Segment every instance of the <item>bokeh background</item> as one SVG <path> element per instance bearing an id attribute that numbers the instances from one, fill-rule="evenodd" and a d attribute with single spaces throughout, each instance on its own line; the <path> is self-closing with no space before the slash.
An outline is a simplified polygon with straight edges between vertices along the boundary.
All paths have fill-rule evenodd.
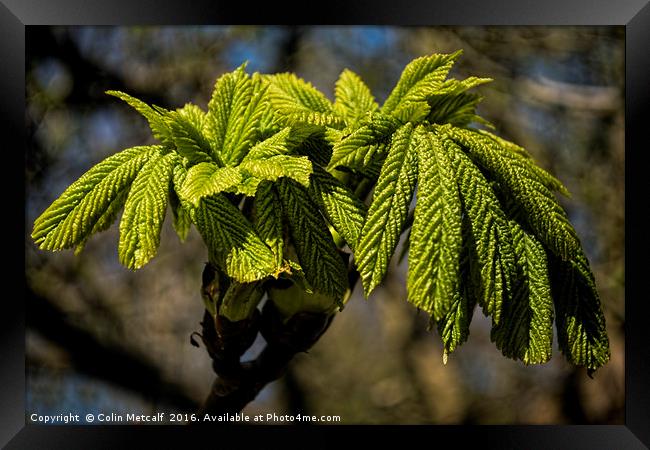
<path id="1" fill-rule="evenodd" d="M 605 310 L 612 351 L 612 361 L 589 380 L 585 371 L 568 365 L 555 346 L 554 358 L 544 366 L 529 366 L 504 358 L 489 340 L 489 320 L 475 313 L 469 340 L 442 365 L 442 345 L 436 333 L 427 331 L 427 318 L 405 301 L 406 264 L 394 264 L 382 288 L 365 301 L 358 286 L 349 304 L 311 351 L 295 358 L 286 376 L 266 387 L 245 413 L 340 415 L 343 423 L 529 424 L 624 423 L 624 27 L 447 27 L 425 28 L 371 27 L 31 27 L 27 27 L 26 98 L 27 102 L 26 205 L 25 245 L 27 286 L 27 413 L 114 413 L 191 412 L 205 399 L 214 376 L 206 350 L 190 346 L 190 333 L 200 330 L 203 306 L 198 290 L 207 253 L 197 232 L 193 229 L 184 245 L 179 242 L 166 218 L 159 255 L 141 271 L 129 272 L 117 260 L 117 226 L 92 238 L 79 257 L 70 251 L 53 253 L 39 251 L 29 237 L 34 220 L 68 185 L 99 160 L 122 149 L 152 141 L 145 120 L 119 101 L 102 93 L 113 88 L 171 109 L 190 101 L 206 106 L 216 77 L 248 60 L 250 72 L 294 71 L 332 98 L 335 79 L 347 66 L 364 78 L 380 102 L 384 100 L 404 67 L 413 58 L 432 53 L 465 50 L 452 75 L 492 77 L 495 81 L 478 89 L 486 98 L 478 111 L 495 125 L 499 134 L 525 146 L 541 165 L 559 177 L 574 195 L 562 201 L 592 263 Z M 260 337 L 247 356 L 255 356 L 263 344 Z"/>

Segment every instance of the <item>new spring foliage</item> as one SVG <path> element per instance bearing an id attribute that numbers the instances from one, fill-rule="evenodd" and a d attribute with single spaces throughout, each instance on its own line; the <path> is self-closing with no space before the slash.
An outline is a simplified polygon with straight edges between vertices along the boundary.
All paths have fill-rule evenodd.
<path id="1" fill-rule="evenodd" d="M 336 83 L 334 102 L 307 82 L 290 73 L 270 75 L 247 74 L 244 65 L 218 79 L 206 111 L 191 103 L 173 111 L 148 105 L 122 92 L 108 91 L 144 115 L 159 145 L 129 148 L 102 161 L 71 185 L 35 222 L 32 237 L 42 250 L 80 249 L 91 235 L 108 228 L 123 208 L 118 249 L 119 259 L 129 269 L 141 268 L 156 254 L 167 207 L 172 207 L 173 225 L 182 241 L 193 223 L 203 238 L 213 264 L 235 283 L 258 283 L 281 277 L 288 278 L 306 290 L 328 296 L 337 304 L 350 288 L 343 249 L 349 249 L 367 296 L 383 281 L 402 233 L 408 233 L 404 251 L 408 252 L 407 301 L 430 314 L 442 337 L 445 358 L 466 340 L 476 304 L 492 322 L 491 338 L 504 355 L 532 365 L 550 360 L 554 322 L 561 350 L 570 362 L 594 371 L 610 359 L 604 319 L 594 279 L 576 233 L 554 194 L 568 194 L 562 183 L 538 166 L 524 149 L 474 125 L 488 123 L 475 112 L 482 97 L 469 91 L 490 79 L 473 77 L 459 81 L 448 74 L 460 52 L 420 57 L 408 64 L 384 104 L 379 106 L 365 82 L 346 68 Z"/>

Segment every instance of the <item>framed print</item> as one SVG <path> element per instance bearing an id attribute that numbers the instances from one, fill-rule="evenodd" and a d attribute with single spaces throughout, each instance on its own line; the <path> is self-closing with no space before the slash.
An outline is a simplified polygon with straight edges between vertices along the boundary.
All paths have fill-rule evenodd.
<path id="1" fill-rule="evenodd" d="M 645 448 L 650 445 L 647 317 L 642 285 L 645 249 L 643 152 L 649 140 L 642 123 L 649 104 L 650 6 L 639 0 L 611 4 L 574 0 L 550 4 L 478 2 L 395 5 L 388 2 L 334 3 L 305 8 L 289 21 L 278 5 L 249 8 L 229 2 L 58 2 L 1 0 L 0 37 L 5 155 L 21 155 L 22 171 L 5 162 L 6 225 L 23 217 L 23 240 L 5 235 L 7 286 L 21 285 L 6 291 L 3 315 L 0 442 L 8 448 L 113 448 L 137 437 L 182 445 L 189 433 L 210 439 L 299 439 L 317 446 L 340 441 L 339 434 L 366 433 L 377 439 L 406 437 L 446 445 L 473 444 L 495 448 Z"/>

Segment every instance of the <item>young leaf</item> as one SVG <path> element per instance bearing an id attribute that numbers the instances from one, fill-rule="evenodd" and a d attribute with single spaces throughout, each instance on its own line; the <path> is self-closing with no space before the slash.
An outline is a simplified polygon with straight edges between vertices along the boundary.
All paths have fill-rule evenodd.
<path id="1" fill-rule="evenodd" d="M 184 242 L 191 227 L 191 217 L 189 209 L 183 203 L 177 195 L 181 188 L 187 175 L 187 169 L 180 164 L 179 164 L 174 167 L 172 176 L 173 188 L 170 192 L 170 196 L 169 199 L 173 217 L 173 227 L 177 234 L 181 242 Z"/>
<path id="2" fill-rule="evenodd" d="M 510 220 L 511 231 L 516 258 L 516 275 L 511 297 L 504 305 L 502 319 L 492 331 L 492 339 L 505 356 L 521 360 L 526 364 L 541 364 L 550 360 L 552 351 L 553 325 L 553 305 L 546 252 L 543 246 L 533 235 L 526 231 L 514 220 Z"/>
<path id="3" fill-rule="evenodd" d="M 267 159 L 243 161 L 239 168 L 242 174 L 254 177 L 260 180 L 276 181 L 279 177 L 286 177 L 294 180 L 306 187 L 309 185 L 309 178 L 312 171 L 312 165 L 306 156 L 298 157 L 299 156 L 280 155 L 274 156 Z"/>
<path id="4" fill-rule="evenodd" d="M 366 296 L 381 282 L 388 268 L 389 262 L 397 244 L 407 216 L 417 177 L 417 159 L 413 139 L 413 126 L 409 123 L 400 128 L 394 135 L 377 183 L 370 208 L 360 236 L 356 254 L 357 267 L 361 276 Z"/>
<path id="5" fill-rule="evenodd" d="M 152 156 L 142 168 L 134 180 L 125 204 L 124 211 L 120 224 L 120 235 L 118 247 L 118 254 L 121 263 L 129 269 L 138 269 L 145 265 L 157 252 L 159 246 L 161 229 L 165 216 L 172 172 L 177 157 L 173 152 L 165 155 L 159 154 Z"/>
<path id="6" fill-rule="evenodd" d="M 193 214 L 193 220 L 209 250 L 211 260 L 215 262 L 228 276 L 242 283 L 254 281 L 277 275 L 279 269 L 276 264 L 276 259 L 274 254 L 268 246 L 264 244 L 242 212 L 231 203 L 221 194 L 216 194 L 202 199 Z"/>
<path id="7" fill-rule="evenodd" d="M 463 93 L 453 96 L 439 96 L 430 101 L 431 113 L 427 118 L 430 123 L 435 123 L 442 124 L 447 123 L 461 127 L 466 126 L 474 121 L 479 122 L 484 121 L 476 113 L 476 108 L 478 104 L 482 99 L 481 95 Z"/>
<path id="8" fill-rule="evenodd" d="M 370 165 L 373 160 L 379 159 L 385 154 L 391 135 L 400 126 L 400 122 L 392 117 L 381 114 L 375 114 L 369 123 L 361 127 L 334 145 L 331 159 L 328 166 L 328 170 L 332 170 L 340 166 L 356 169 L 363 169 Z"/>
<path id="9" fill-rule="evenodd" d="M 144 102 L 125 93 L 118 91 L 110 90 L 105 93 L 114 96 L 124 101 L 145 117 L 148 122 L 154 136 L 163 143 L 173 143 L 173 138 L 172 133 L 165 119 L 165 115 L 170 112 L 160 107 L 153 108 Z"/>
<path id="10" fill-rule="evenodd" d="M 409 301 L 432 315 L 434 321 L 438 321 L 457 303 L 460 292 L 460 262 L 463 245 L 461 225 L 462 207 L 453 167 L 446 150 L 434 134 L 419 128 L 416 131 L 418 162 L 418 178 L 419 182 L 413 224 L 410 235 L 409 258 L 409 267 L 407 283 Z"/>
<path id="11" fill-rule="evenodd" d="M 407 65 L 402 73 L 401 77 L 382 107 L 381 111 L 386 114 L 392 113 L 398 106 L 402 102 L 415 102 L 424 100 L 430 95 L 442 84 L 453 64 L 461 52 L 459 51 L 452 54 L 437 54 L 421 57 L 414 60 Z"/>
<path id="12" fill-rule="evenodd" d="M 282 207 L 278 195 L 272 183 L 268 182 L 261 182 L 258 188 L 254 200 L 253 224 L 256 231 L 262 240 L 273 252 L 275 256 L 275 265 L 279 267 L 283 261 L 283 240 Z"/>
<path id="13" fill-rule="evenodd" d="M 245 64 L 233 72 L 225 74 L 217 80 L 213 94 L 208 106 L 207 118 L 210 125 L 209 129 L 217 151 L 222 161 L 227 165 L 236 164 L 241 160 L 256 139 L 261 118 L 267 110 L 265 102 L 265 92 L 266 88 L 258 74 L 251 79 L 245 71 Z"/>
<path id="14" fill-rule="evenodd" d="M 309 188 L 309 193 L 312 199 L 318 206 L 338 233 L 344 238 L 350 249 L 354 251 L 365 220 L 366 206 L 350 189 L 319 166 L 314 166 L 314 170 Z"/>
<path id="15" fill-rule="evenodd" d="M 465 292 L 461 292 L 454 300 L 448 312 L 437 323 L 437 327 L 443 343 L 443 362 L 447 362 L 447 356 L 456 350 L 462 344 L 466 341 L 469 336 L 469 328 L 473 315 L 473 313 L 476 302 L 474 297 Z"/>
<path id="16" fill-rule="evenodd" d="M 538 173 L 531 170 L 531 162 L 512 152 L 502 149 L 495 142 L 484 135 L 470 130 L 452 127 L 447 130 L 449 136 L 469 151 L 470 156 L 482 167 L 489 171 L 494 178 L 505 191 L 525 213 L 526 224 L 543 243 L 564 260 L 569 260 L 576 255 L 580 248 L 580 242 L 563 209 L 557 202 L 552 193 L 538 178 Z"/>
<path id="17" fill-rule="evenodd" d="M 242 180 L 242 175 L 238 169 L 233 167 L 219 167 L 211 163 L 200 163 L 193 166 L 188 170 L 187 175 L 179 192 L 180 198 L 196 207 L 201 199 L 217 193 L 223 192 L 239 184 Z"/>
<path id="18" fill-rule="evenodd" d="M 284 178 L 278 181 L 278 189 L 284 212 L 287 218 L 293 243 L 306 278 L 310 285 L 321 293 L 330 295 L 340 301 L 347 287 L 347 275 L 346 268 L 341 257 L 338 253 L 327 226 L 317 207 L 311 200 L 306 190 L 296 182 L 290 179 Z"/>
<path id="19" fill-rule="evenodd" d="M 532 156 L 523 148 L 494 134 L 484 130 L 477 130 L 479 133 L 492 140 L 505 151 L 509 151 L 521 157 L 524 162 L 528 162 L 530 171 L 534 173 L 539 182 L 545 185 L 550 190 L 559 192 L 566 197 L 570 197 L 570 194 L 567 188 L 563 185 L 561 181 L 534 163 Z"/>
<path id="20" fill-rule="evenodd" d="M 393 116 L 403 123 L 410 122 L 419 122 L 426 118 L 431 110 L 431 106 L 425 101 L 412 101 L 410 102 L 404 102 L 393 112 Z"/>
<path id="21" fill-rule="evenodd" d="M 259 142 L 252 147 L 242 162 L 253 160 L 263 160 L 275 156 L 284 155 L 289 153 L 289 148 L 292 142 L 291 137 L 291 127 L 286 127 L 266 139 Z"/>
<path id="22" fill-rule="evenodd" d="M 463 214 L 468 215 L 470 227 L 470 258 L 478 262 L 471 264 L 472 270 L 470 274 L 480 304 L 486 315 L 492 316 L 493 324 L 499 324 L 503 302 L 508 298 L 514 273 L 514 259 L 509 224 L 498 200 L 484 176 L 463 151 L 445 135 L 440 135 L 441 140 L 453 164 L 463 206 Z"/>
<path id="23" fill-rule="evenodd" d="M 468 339 L 470 326 L 476 304 L 477 297 L 473 294 L 471 287 L 471 280 L 472 274 L 480 273 L 480 268 L 475 267 L 479 262 L 475 255 L 475 247 L 473 246 L 471 224 L 468 215 L 464 214 L 461 220 L 463 247 L 461 253 L 459 277 L 461 283 L 459 295 L 455 296 L 451 307 L 437 323 L 437 327 L 443 344 L 443 363 L 446 363 L 448 355 L 453 352 Z"/>
<path id="24" fill-rule="evenodd" d="M 110 203 L 104 212 L 94 225 L 90 233 L 85 238 L 83 241 L 76 245 L 74 252 L 76 256 L 83 250 L 88 240 L 91 236 L 108 229 L 115 221 L 120 211 L 124 205 L 131 186 L 125 186 Z"/>
<path id="25" fill-rule="evenodd" d="M 291 73 L 279 73 L 281 74 L 267 75 L 266 78 L 269 83 L 269 98 L 274 108 L 286 116 L 297 113 L 311 112 L 329 114 L 333 113 L 331 102 L 319 91 L 311 84 Z"/>
<path id="26" fill-rule="evenodd" d="M 556 315 L 556 324 L 559 346 L 566 359 L 573 364 L 586 367 L 591 374 L 610 360 L 609 342 L 606 331 L 605 318 L 601 309 L 600 300 L 589 264 L 584 254 L 580 252 L 570 261 L 563 261 L 553 255 L 549 256 L 550 261 L 552 286 Z"/>
<path id="27" fill-rule="evenodd" d="M 105 213 L 114 205 L 114 201 L 123 191 L 129 187 L 144 164 L 152 157 L 162 151 L 162 146 L 144 146 L 130 148 L 109 157 L 92 168 L 65 190 L 58 199 L 51 204 L 35 222 L 32 237 L 40 248 L 46 250 L 60 250 L 73 247 L 85 241 L 92 233 L 96 225 L 106 219 Z"/>
<path id="28" fill-rule="evenodd" d="M 193 164 L 215 160 L 221 162 L 217 154 L 211 147 L 207 137 L 204 133 L 205 120 L 205 114 L 199 107 L 189 104 L 177 111 L 170 111 L 165 119 L 171 131 L 171 137 L 179 154 L 187 159 Z"/>
<path id="29" fill-rule="evenodd" d="M 335 86 L 335 94 L 336 100 L 334 104 L 334 108 L 345 120 L 348 126 L 354 127 L 360 119 L 368 113 L 372 113 L 378 110 L 378 106 L 370 90 L 357 74 L 346 68 L 340 75 Z"/>

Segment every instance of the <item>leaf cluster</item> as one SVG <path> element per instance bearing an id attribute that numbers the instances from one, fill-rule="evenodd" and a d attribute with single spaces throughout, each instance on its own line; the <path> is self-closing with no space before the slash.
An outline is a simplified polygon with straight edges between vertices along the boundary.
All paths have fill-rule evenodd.
<path id="1" fill-rule="evenodd" d="M 218 78 L 207 111 L 192 103 L 175 110 L 148 105 L 122 92 L 108 91 L 144 115 L 160 144 L 123 150 L 96 165 L 69 187 L 35 222 L 32 237 L 43 250 L 80 249 L 91 235 L 109 228 L 122 208 L 118 257 L 127 268 L 141 268 L 156 254 L 168 204 L 172 212 L 174 228 L 182 241 L 193 224 L 206 242 L 210 259 L 231 286 L 252 283 L 277 291 L 269 281 L 287 278 L 302 290 L 339 306 L 351 289 L 347 272 L 357 269 L 367 296 L 383 281 L 401 238 L 408 257 L 407 301 L 430 314 L 444 344 L 444 359 L 466 340 L 476 305 L 492 320 L 491 338 L 504 355 L 532 365 L 550 360 L 555 321 L 560 348 L 569 361 L 593 371 L 607 362 L 610 348 L 593 275 L 578 238 L 554 192 L 569 195 L 561 182 L 538 166 L 524 149 L 479 126 L 491 126 L 476 113 L 482 97 L 469 90 L 491 80 L 474 77 L 458 80 L 448 76 L 460 53 L 424 56 L 409 63 L 382 107 L 358 75 L 344 69 L 335 85 L 335 102 L 294 74 L 249 75 L 243 66 Z M 212 307 L 218 314 L 219 300 Z"/>

